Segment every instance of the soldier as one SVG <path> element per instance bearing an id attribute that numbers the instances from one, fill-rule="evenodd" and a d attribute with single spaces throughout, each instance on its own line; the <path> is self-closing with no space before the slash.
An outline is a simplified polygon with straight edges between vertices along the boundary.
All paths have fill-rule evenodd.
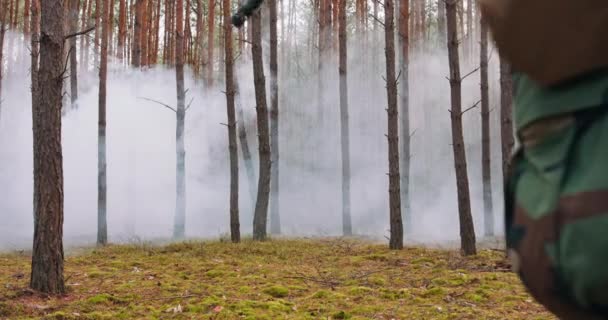
<path id="1" fill-rule="evenodd" d="M 608 42 L 605 37 L 608 31 L 608 6 L 604 0 L 479 0 L 480 9 L 489 25 L 500 54 L 512 65 L 514 84 L 514 115 L 515 131 L 519 146 L 512 158 L 511 169 L 505 185 L 506 230 L 507 246 L 516 271 L 533 296 L 548 309 L 562 319 L 608 319 Z"/>

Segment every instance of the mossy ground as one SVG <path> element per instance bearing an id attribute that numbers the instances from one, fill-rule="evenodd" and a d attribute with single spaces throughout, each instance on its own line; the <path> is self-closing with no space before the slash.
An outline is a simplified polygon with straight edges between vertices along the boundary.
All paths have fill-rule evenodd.
<path id="1" fill-rule="evenodd" d="M 506 269 L 502 252 L 483 250 L 476 257 L 464 258 L 454 251 L 408 248 L 401 251 L 390 251 L 384 246 L 352 240 L 325 239 L 321 240 L 276 240 L 260 243 L 246 241 L 240 244 L 221 242 L 191 242 L 160 246 L 146 244 L 113 246 L 83 250 L 66 258 L 65 271 L 69 293 L 62 297 L 45 297 L 27 290 L 29 277 L 30 259 L 26 254 L 0 254 L 0 319 L 289 319 L 554 319 L 526 293 L 516 276 Z"/>

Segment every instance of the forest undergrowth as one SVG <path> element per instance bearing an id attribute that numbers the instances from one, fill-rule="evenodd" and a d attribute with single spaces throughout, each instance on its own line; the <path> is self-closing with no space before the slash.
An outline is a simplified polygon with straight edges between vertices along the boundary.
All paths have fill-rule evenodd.
<path id="1" fill-rule="evenodd" d="M 528 295 L 515 274 L 511 272 L 502 251 L 482 249 L 477 256 L 463 257 L 456 251 L 407 246 L 403 251 L 390 251 L 385 246 L 354 239 L 329 239 L 276 239 L 260 243 L 247 240 L 237 245 L 226 241 L 194 242 L 159 245 L 142 242 L 126 245 L 112 245 L 100 248 L 71 249 L 66 255 L 65 274 L 68 294 L 60 297 L 48 297 L 32 291 L 28 287 L 31 259 L 28 252 L 0 253 L 0 319 L 321 319 L 555 319 Z"/>

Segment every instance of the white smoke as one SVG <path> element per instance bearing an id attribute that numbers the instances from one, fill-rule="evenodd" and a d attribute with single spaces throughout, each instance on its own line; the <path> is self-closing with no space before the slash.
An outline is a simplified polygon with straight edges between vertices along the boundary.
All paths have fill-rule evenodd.
<path id="1" fill-rule="evenodd" d="M 175 203 L 175 114 L 169 109 L 141 98 L 153 99 L 174 106 L 176 99 L 175 72 L 160 66 L 143 72 L 124 68 L 121 64 L 113 63 L 108 74 L 107 127 L 108 184 L 108 229 L 110 242 L 126 242 L 135 239 L 166 239 L 171 236 Z M 312 236 L 341 235 L 340 139 L 337 67 L 332 59 L 324 73 L 324 99 L 322 108 L 317 103 L 318 80 L 313 69 L 299 77 L 283 75 L 280 80 L 280 212 L 284 235 Z M 416 132 L 412 137 L 411 186 L 413 223 L 410 240 L 431 243 L 458 239 L 458 220 L 449 117 L 449 84 L 447 80 L 447 54 L 440 49 L 412 55 L 410 81 L 410 127 Z M 386 92 L 383 79 L 384 55 L 382 42 L 363 45 L 358 41 L 352 41 L 349 50 L 349 91 L 353 227 L 356 234 L 382 239 L 388 232 L 388 169 L 386 131 Z M 188 237 L 211 238 L 229 232 L 229 175 L 225 100 L 223 84 L 206 89 L 186 71 L 187 100 L 194 99 L 186 117 L 186 175 L 187 199 L 186 232 Z M 29 247 L 33 233 L 32 212 L 32 143 L 29 59 L 22 37 L 8 32 L 7 37 L 16 37 L 13 54 L 6 58 L 0 133 L 0 249 Z M 97 69 L 80 70 L 79 108 L 71 111 L 69 105 L 64 105 L 63 140 L 65 199 L 64 235 L 67 245 L 91 244 L 96 240 L 97 208 Z M 479 108 L 465 114 L 465 135 L 474 220 L 478 237 L 483 233 L 480 152 L 480 123 Z M 496 61 L 491 61 L 492 151 L 496 230 L 500 235 L 502 223 L 498 105 L 498 88 Z M 252 68 L 248 61 L 238 65 L 238 76 L 249 142 L 257 172 L 257 149 Z M 250 233 L 253 209 L 239 146 L 241 227 L 244 234 Z M 479 76 L 477 72 L 463 82 L 463 110 L 479 100 Z M 299 64 L 296 68 L 309 69 L 303 56 L 302 61 L 280 61 L 280 69 L 290 63 Z M 475 68 L 473 62 L 462 65 L 463 75 Z"/>

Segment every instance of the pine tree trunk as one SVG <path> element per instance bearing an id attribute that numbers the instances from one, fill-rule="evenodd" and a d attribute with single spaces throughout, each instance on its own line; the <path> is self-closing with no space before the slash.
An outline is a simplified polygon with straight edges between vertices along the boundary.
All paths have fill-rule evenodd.
<path id="1" fill-rule="evenodd" d="M 31 48 L 31 65 L 30 69 L 31 81 L 32 103 L 32 110 L 36 110 L 38 104 L 37 100 L 39 96 L 39 83 L 38 79 L 39 69 L 39 49 L 40 27 L 40 0 L 32 0 L 30 9 L 31 13 L 31 23 L 30 27 L 31 31 L 31 40 L 30 44 Z M 36 172 L 36 162 L 34 162 L 34 172 Z M 35 113 L 34 115 L 33 122 L 35 119 Z"/>
<path id="2" fill-rule="evenodd" d="M 92 0 L 84 0 L 83 3 L 82 11 L 81 16 L 81 30 L 85 30 L 87 26 L 88 18 L 87 19 L 87 14 L 89 3 Z M 88 42 L 88 37 L 87 37 L 80 39 L 80 58 L 81 70 L 86 68 L 85 60 L 86 46 L 85 44 Z"/>
<path id="3" fill-rule="evenodd" d="M 156 14 L 155 19 L 154 43 L 154 47 L 152 63 L 157 65 L 158 61 L 158 57 L 160 46 L 160 24 L 161 8 L 161 4 L 162 0 L 157 0 Z"/>
<path id="4" fill-rule="evenodd" d="M 252 29 L 252 50 L 254 81 L 256 105 L 258 133 L 259 155 L 259 170 L 258 189 L 256 204 L 254 214 L 253 236 L 254 240 L 265 240 L 267 236 L 267 222 L 271 172 L 271 156 L 267 104 L 263 60 L 261 33 L 261 10 L 254 14 L 250 20 Z"/>
<path id="5" fill-rule="evenodd" d="M 457 189 L 459 219 L 460 225 L 461 249 L 464 255 L 471 255 L 476 254 L 476 244 L 474 228 L 471 211 L 469 188 L 462 122 L 462 114 L 461 81 L 459 55 L 458 50 L 457 15 L 457 6 L 458 0 L 445 0 L 447 19 L 448 45 L 450 76 L 451 98 L 451 106 L 452 142 L 454 155 Z"/>
<path id="6" fill-rule="evenodd" d="M 394 5 L 392 0 L 384 0 L 385 18 L 384 24 L 385 30 L 386 77 L 388 106 L 387 110 L 388 118 L 388 132 L 387 136 L 388 140 L 389 178 L 389 195 L 390 231 L 389 248 L 395 250 L 403 249 L 403 225 L 401 213 L 400 175 L 399 148 L 399 132 L 397 96 L 397 81 L 395 73 L 395 51 L 394 44 L 395 40 L 394 27 Z"/>
<path id="7" fill-rule="evenodd" d="M 230 222 L 231 238 L 232 242 L 236 243 L 240 242 L 239 204 L 238 203 L 239 179 L 237 140 L 237 129 L 235 105 L 235 95 L 233 65 L 233 50 L 232 25 L 229 23 L 231 15 L 230 10 L 230 0 L 223 0 L 223 15 L 225 23 L 224 28 L 225 66 L 226 91 L 227 107 L 228 131 L 228 136 L 230 159 Z"/>
<path id="8" fill-rule="evenodd" d="M 409 112 L 409 0 L 400 0 L 399 29 L 400 61 L 400 81 L 399 79 L 400 89 L 400 135 L 401 148 L 400 157 L 400 173 L 401 175 L 400 186 L 402 206 L 402 214 L 407 235 L 412 231 L 412 218 L 410 208 L 409 182 L 410 180 L 410 135 Z"/>
<path id="9" fill-rule="evenodd" d="M 176 206 L 174 232 L 174 239 L 183 239 L 185 235 L 186 190 L 185 171 L 185 145 L 184 141 L 185 123 L 185 100 L 184 77 L 184 47 L 183 45 L 184 35 L 183 31 L 184 27 L 184 13 L 183 0 L 176 0 L 176 44 L 175 48 L 176 60 L 177 108 L 176 143 L 177 169 L 176 182 Z"/>
<path id="10" fill-rule="evenodd" d="M 124 59 L 124 54 L 127 32 L 127 15 L 126 0 L 120 0 L 119 9 L 119 16 L 118 39 L 118 59 Z"/>
<path id="11" fill-rule="evenodd" d="M 63 270 L 64 261 L 63 242 L 63 167 L 61 138 L 62 78 L 65 27 L 64 0 L 43 0 L 41 8 L 41 32 L 42 36 L 40 40 L 40 66 L 38 76 L 39 86 L 38 96 L 32 100 L 36 101 L 33 111 L 33 144 L 34 174 L 34 210 L 35 218 L 30 287 L 35 290 L 51 294 L 60 294 L 65 293 Z"/>
<path id="12" fill-rule="evenodd" d="M 85 37 L 85 43 L 84 56 L 83 63 L 85 67 L 85 70 L 88 70 L 89 64 L 90 45 L 91 41 L 90 42 L 90 37 Z M 93 1 L 95 0 L 89 0 L 88 9 L 87 7 L 86 24 L 88 25 L 92 25 L 91 20 L 92 22 L 92 15 Z"/>
<path id="13" fill-rule="evenodd" d="M 143 4 L 143 0 L 136 0 L 135 7 L 135 17 L 134 30 L 132 43 L 131 64 L 138 69 L 141 65 L 141 47 L 142 27 L 142 23 L 143 15 L 142 10 Z"/>
<path id="14" fill-rule="evenodd" d="M 203 0 L 197 0 L 196 23 L 196 33 L 197 31 L 195 42 L 196 42 L 195 67 L 194 66 L 195 73 L 195 77 L 199 80 L 202 76 L 202 67 L 204 58 L 203 57 L 204 45 L 203 41 L 204 23 L 203 18 L 204 20 L 203 9 Z"/>
<path id="15" fill-rule="evenodd" d="M 277 17 L 277 5 L 276 0 L 268 0 L 269 13 L 270 19 L 270 90 L 271 96 L 270 121 L 271 137 L 270 135 L 271 149 L 271 160 L 272 164 L 271 169 L 271 185 L 270 198 L 271 202 L 270 227 L 271 233 L 277 235 L 281 233 L 281 229 L 279 207 L 279 124 L 279 99 L 278 76 L 278 62 Z"/>
<path id="16" fill-rule="evenodd" d="M 108 50 L 108 54 L 113 56 L 114 52 L 113 40 L 114 18 L 115 0 L 108 0 L 110 1 L 109 10 L 109 27 Z"/>
<path id="17" fill-rule="evenodd" d="M 78 63 L 77 58 L 76 37 L 72 37 L 69 41 L 70 45 L 70 65 L 71 105 L 72 109 L 77 109 L 78 91 Z M 80 0 L 69 0 L 70 6 L 70 13 L 69 18 L 70 32 L 74 33 L 78 32 L 79 4 Z"/>
<path id="18" fill-rule="evenodd" d="M 352 236 L 351 207 L 351 202 L 350 183 L 351 179 L 350 160 L 350 140 L 349 121 L 348 98 L 347 63 L 347 41 L 346 30 L 347 26 L 346 15 L 346 0 L 339 0 L 339 14 L 338 18 L 339 32 L 339 84 L 341 143 L 342 184 L 342 231 L 344 236 Z"/>
<path id="19" fill-rule="evenodd" d="M 98 126 L 98 226 L 97 245 L 107 245 L 107 195 L 106 152 L 106 94 L 107 89 L 106 85 L 107 75 L 108 55 L 109 21 L 109 2 L 112 0 L 103 0 L 102 19 L 100 68 L 99 75 L 99 92 L 98 101 L 99 105 Z"/>
<path id="20" fill-rule="evenodd" d="M 510 64 L 501 57 L 500 60 L 500 72 L 501 106 L 501 138 L 502 160 L 503 178 L 506 178 L 510 170 L 510 157 L 514 145 L 512 112 L 513 94 L 512 72 Z"/>
<path id="21" fill-rule="evenodd" d="M 208 29 L 207 52 L 206 73 L 206 82 L 209 87 L 213 86 L 213 70 L 214 65 L 213 56 L 214 52 L 215 16 L 215 0 L 209 0 L 208 15 Z"/>
<path id="22" fill-rule="evenodd" d="M 140 39 L 140 43 L 139 45 L 141 50 L 140 53 L 140 63 L 142 67 L 146 67 L 149 65 L 148 60 L 148 45 L 149 29 L 149 17 L 148 4 L 148 0 L 142 0 L 141 9 L 140 7 L 141 12 L 141 16 Z"/>
<path id="23" fill-rule="evenodd" d="M 480 22 L 480 62 L 481 111 L 482 131 L 482 176 L 483 192 L 484 214 L 484 228 L 486 236 L 494 236 L 494 221 L 492 197 L 491 172 L 490 126 L 489 95 L 488 68 L 488 24 L 482 19 Z"/>
<path id="24" fill-rule="evenodd" d="M 94 51 L 94 65 L 96 69 L 99 65 L 100 45 L 101 23 L 101 4 L 102 0 L 95 0 L 95 22 L 96 28 L 95 28 Z"/>
<path id="25" fill-rule="evenodd" d="M 25 0 L 24 5 L 24 23 L 23 27 L 24 33 L 25 35 L 29 35 L 30 31 L 30 6 L 31 8 L 30 0 Z"/>

